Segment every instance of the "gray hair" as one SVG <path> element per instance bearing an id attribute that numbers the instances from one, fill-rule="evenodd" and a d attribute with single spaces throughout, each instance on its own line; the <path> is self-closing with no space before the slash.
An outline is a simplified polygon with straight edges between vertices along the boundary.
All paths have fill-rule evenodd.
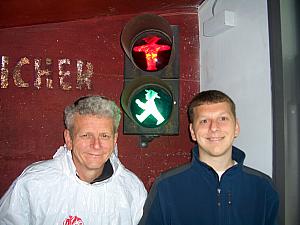
<path id="1" fill-rule="evenodd" d="M 114 101 L 108 99 L 108 98 L 102 96 L 98 96 L 94 95 L 96 96 L 86 96 L 82 97 L 77 100 L 72 104 L 66 107 L 64 111 L 64 121 L 66 129 L 68 129 L 71 133 L 73 132 L 74 120 L 74 115 L 78 113 L 80 115 L 93 115 L 103 117 L 108 117 L 113 119 L 114 123 L 113 128 L 115 133 L 117 132 L 119 125 L 121 117 L 121 113 L 120 108 L 116 105 Z"/>

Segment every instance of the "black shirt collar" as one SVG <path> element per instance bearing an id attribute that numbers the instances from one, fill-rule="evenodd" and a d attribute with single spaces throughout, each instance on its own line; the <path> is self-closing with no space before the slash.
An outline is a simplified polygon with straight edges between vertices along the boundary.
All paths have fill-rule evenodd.
<path id="1" fill-rule="evenodd" d="M 102 173 L 99 177 L 95 178 L 92 182 L 89 183 L 92 184 L 98 182 L 100 182 L 109 178 L 113 175 L 113 168 L 111 163 L 109 159 L 105 162 Z M 80 179 L 79 175 L 77 173 L 76 176 Z"/>
<path id="2" fill-rule="evenodd" d="M 111 163 L 110 160 L 107 160 L 105 164 L 104 163 L 104 167 L 101 175 L 93 180 L 91 183 L 92 184 L 98 182 L 100 182 L 109 178 L 113 175 L 113 168 Z"/>

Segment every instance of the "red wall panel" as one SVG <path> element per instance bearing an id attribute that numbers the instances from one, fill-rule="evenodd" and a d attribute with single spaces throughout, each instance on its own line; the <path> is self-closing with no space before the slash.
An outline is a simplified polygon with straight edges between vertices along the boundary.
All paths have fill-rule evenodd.
<path id="1" fill-rule="evenodd" d="M 0 56 L 7 56 L 9 60 L 7 67 L 9 71 L 8 88 L 0 88 L 0 169 L 1 173 L 0 186 L 0 196 L 5 192 L 11 183 L 21 172 L 26 166 L 35 161 L 51 158 L 59 146 L 63 144 L 63 108 L 80 96 L 88 94 L 94 94 L 105 95 L 115 100 L 119 105 L 123 84 L 123 59 L 124 55 L 120 43 L 120 36 L 122 29 L 131 16 L 123 16 L 96 18 L 70 22 L 46 24 L 24 27 L 9 28 L 0 30 Z M 191 149 L 193 145 L 189 138 L 186 105 L 193 95 L 199 91 L 199 55 L 198 18 L 196 8 L 174 12 L 159 13 L 168 20 L 170 24 L 179 25 L 180 35 L 180 135 L 154 138 L 147 148 L 140 148 L 138 136 L 122 134 L 122 123 L 119 130 L 119 138 L 118 142 L 119 156 L 126 167 L 135 172 L 143 181 L 148 190 L 154 180 L 161 172 L 189 161 Z M 34 86 L 35 74 L 34 59 L 41 59 L 43 68 L 47 58 L 52 59 L 51 67 L 53 83 L 53 89 L 46 88 L 46 80 L 42 78 L 42 84 L 39 89 Z M 93 67 L 92 86 L 89 90 L 86 86 L 81 90 L 76 88 L 77 60 L 91 63 Z M 70 71 L 70 76 L 65 79 L 72 86 L 72 90 L 63 90 L 59 84 L 59 72 L 58 63 L 59 59 L 69 59 L 70 63 L 65 70 Z M 29 58 L 29 64 L 22 66 L 21 73 L 22 79 L 30 85 L 25 88 L 18 87 L 14 84 L 13 73 L 16 65 L 23 56 Z"/>

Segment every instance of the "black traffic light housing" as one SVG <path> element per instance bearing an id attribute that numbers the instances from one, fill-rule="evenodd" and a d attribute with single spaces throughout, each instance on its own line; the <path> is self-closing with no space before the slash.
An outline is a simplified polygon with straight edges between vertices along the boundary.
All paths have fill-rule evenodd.
<path id="1" fill-rule="evenodd" d="M 125 52 L 124 73 L 124 87 L 121 98 L 121 103 L 122 107 L 125 112 L 123 130 L 124 134 L 132 134 L 148 136 L 171 135 L 177 135 L 179 131 L 179 43 L 178 26 L 171 25 L 162 17 L 152 14 L 143 14 L 133 18 L 127 23 L 122 32 L 121 39 L 122 46 Z M 160 112 L 157 116 L 145 113 L 145 103 L 150 103 L 149 98 L 150 94 L 158 96 L 152 102 L 155 106 L 155 111 Z M 152 45 L 148 43 L 154 43 L 160 50 L 154 50 L 157 54 L 157 58 L 146 61 L 147 52 L 151 51 Z M 144 116 L 141 122 L 138 118 Z M 137 53 L 136 49 L 143 49 Z M 164 119 L 159 115 L 160 114 L 164 117 Z"/>

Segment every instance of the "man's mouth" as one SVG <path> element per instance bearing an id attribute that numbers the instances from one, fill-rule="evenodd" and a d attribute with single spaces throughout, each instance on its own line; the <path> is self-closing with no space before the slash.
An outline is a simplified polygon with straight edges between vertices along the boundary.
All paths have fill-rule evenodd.
<path id="1" fill-rule="evenodd" d="M 215 142 L 220 141 L 224 139 L 224 137 L 210 137 L 206 139 L 213 142 Z"/>
<path id="2" fill-rule="evenodd" d="M 98 158 L 96 157 L 101 157 L 103 155 L 99 154 L 88 153 L 86 154 L 90 157 Z"/>

